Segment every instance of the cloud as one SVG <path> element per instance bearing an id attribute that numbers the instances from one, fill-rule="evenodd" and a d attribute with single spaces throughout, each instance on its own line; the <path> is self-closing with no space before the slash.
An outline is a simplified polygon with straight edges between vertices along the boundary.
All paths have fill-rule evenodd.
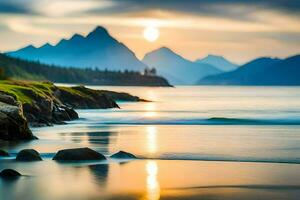
<path id="1" fill-rule="evenodd" d="M 120 6 L 133 8 L 138 9 L 167 9 L 180 11 L 187 12 L 194 12 L 198 13 L 202 12 L 218 14 L 213 12 L 215 12 L 215 8 L 221 6 L 226 6 L 225 9 L 219 14 L 225 14 L 228 7 L 227 6 L 239 6 L 246 7 L 250 6 L 255 8 L 272 9 L 283 11 L 293 12 L 300 13 L 300 1 L 296 0 L 190 0 L 186 1 L 178 0 L 163 0 L 165 1 L 157 0 L 150 0 L 146 1 L 134 0 L 112 0 L 118 2 Z M 232 12 L 240 13 L 239 12 L 232 10 Z"/>
<path id="2" fill-rule="evenodd" d="M 60 16 L 64 15 L 77 14 L 118 14 L 134 12 L 141 12 L 149 10 L 160 10 L 187 13 L 197 15 L 206 15 L 219 16 L 231 18 L 237 18 L 245 20 L 251 20 L 250 16 L 258 10 L 273 10 L 281 12 L 288 13 L 295 15 L 300 15 L 300 0 L 190 0 L 186 1 L 180 0 L 149 0 L 145 1 L 137 0 L 0 0 L 0 13 L 25 14 L 33 14 L 37 13 L 41 15 Z"/>
<path id="3" fill-rule="evenodd" d="M 32 2 L 33 1 L 29 0 L 27 2 L 20 0 L 0 0 L 0 13 L 18 14 L 34 14 L 31 9 L 30 6 Z"/>

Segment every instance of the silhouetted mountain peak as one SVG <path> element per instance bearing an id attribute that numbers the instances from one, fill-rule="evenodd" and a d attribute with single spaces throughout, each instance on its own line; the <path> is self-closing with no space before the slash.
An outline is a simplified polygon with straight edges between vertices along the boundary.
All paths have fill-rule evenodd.
<path id="1" fill-rule="evenodd" d="M 39 48 L 48 48 L 53 46 L 49 43 L 47 43 L 45 44 Z"/>
<path id="2" fill-rule="evenodd" d="M 155 51 L 160 51 L 173 52 L 170 48 L 164 46 L 162 47 L 161 47 Z"/>
<path id="3" fill-rule="evenodd" d="M 255 59 L 247 63 L 243 66 L 241 67 L 243 67 L 247 66 L 251 64 L 252 65 L 263 64 L 273 62 L 271 63 L 276 62 L 281 60 L 281 59 L 274 57 L 276 58 L 268 57 L 262 57 Z"/>
<path id="4" fill-rule="evenodd" d="M 158 49 L 152 51 L 146 54 L 145 57 L 154 56 L 163 56 L 166 58 L 171 58 L 169 59 L 176 57 L 184 59 L 185 58 L 183 58 L 179 55 L 170 49 L 171 48 L 166 47 L 162 46 L 164 47 L 161 47 Z M 166 55 L 167 57 L 165 57 Z"/>
<path id="5" fill-rule="evenodd" d="M 87 38 L 96 37 L 111 37 L 108 32 L 105 28 L 101 26 L 97 26 L 96 28 L 87 35 Z"/>
<path id="6" fill-rule="evenodd" d="M 84 38 L 82 35 L 75 33 L 77 34 L 75 34 L 69 39 L 72 40 L 76 40 Z"/>
<path id="7" fill-rule="evenodd" d="M 233 70 L 237 68 L 237 65 L 234 63 L 233 63 L 222 56 L 218 55 L 208 54 L 207 56 L 201 59 L 198 59 L 194 62 L 199 63 L 209 64 L 223 71 L 229 71 Z"/>
<path id="8" fill-rule="evenodd" d="M 54 64 L 62 66 L 69 66 L 81 68 L 92 67 L 98 67 L 99 69 L 122 70 L 129 69 L 127 70 L 141 71 L 147 66 L 139 60 L 137 58 L 131 50 L 111 36 L 106 29 L 100 26 L 99 25 L 86 36 L 75 34 L 70 38 L 60 40 L 55 46 L 50 46 L 50 44 L 46 44 L 40 48 L 31 47 L 31 49 L 23 51 L 19 50 L 7 53 L 8 55 L 29 60 L 38 60 L 41 62 L 48 64 Z"/>
<path id="9" fill-rule="evenodd" d="M 181 56 L 173 51 L 167 47 L 162 47 L 146 54 L 143 59 L 144 63 L 151 67 L 155 67 L 160 75 L 161 74 L 174 84 L 194 84 L 199 78 L 204 76 L 214 74 L 222 72 L 211 65 L 206 64 L 196 63 L 189 60 Z"/>
<path id="10" fill-rule="evenodd" d="M 20 50 L 32 50 L 36 49 L 36 47 L 32 45 L 27 45 L 29 46 L 26 46 Z"/>

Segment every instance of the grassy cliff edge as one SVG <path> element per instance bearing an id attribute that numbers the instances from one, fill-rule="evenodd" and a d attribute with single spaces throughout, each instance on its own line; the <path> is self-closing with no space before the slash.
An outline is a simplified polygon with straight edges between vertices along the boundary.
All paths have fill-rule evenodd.
<path id="1" fill-rule="evenodd" d="M 0 126 L 3 127 L 3 134 L 0 130 L 0 139 L 12 140 L 23 139 L 21 132 L 18 136 L 10 137 L 14 128 L 22 125 L 22 130 L 26 130 L 27 122 L 33 126 L 39 126 L 56 124 L 60 124 L 66 121 L 77 119 L 78 115 L 74 109 L 96 109 L 119 108 L 119 107 L 116 101 L 146 101 L 137 97 L 126 93 L 122 93 L 89 89 L 83 86 L 69 87 L 59 87 L 50 82 L 31 82 L 25 81 L 5 80 L 0 82 L 0 113 L 3 122 Z M 21 119 L 22 124 L 13 119 Z"/>

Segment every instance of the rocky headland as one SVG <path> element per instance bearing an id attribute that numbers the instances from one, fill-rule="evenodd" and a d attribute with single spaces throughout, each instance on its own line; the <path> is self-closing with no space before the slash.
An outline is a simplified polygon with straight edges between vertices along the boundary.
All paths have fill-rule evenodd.
<path id="1" fill-rule="evenodd" d="M 78 115 L 75 109 L 96 109 L 119 108 L 119 107 L 116 101 L 146 101 L 138 97 L 125 93 L 121 93 L 108 91 L 94 90 L 82 86 L 70 87 L 59 87 L 50 82 L 29 82 L 8 80 L 10 81 L 0 81 L 0 139 L 9 141 L 20 140 L 29 140 L 35 138 L 30 130 L 29 126 L 49 126 L 55 124 L 62 124 L 66 121 L 78 119 Z"/>

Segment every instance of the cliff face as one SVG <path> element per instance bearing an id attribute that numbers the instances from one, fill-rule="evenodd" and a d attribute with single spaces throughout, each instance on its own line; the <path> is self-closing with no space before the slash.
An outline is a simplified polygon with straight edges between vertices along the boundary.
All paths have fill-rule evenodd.
<path id="1" fill-rule="evenodd" d="M 5 140 L 28 140 L 33 139 L 35 138 L 30 130 L 28 126 L 27 120 L 25 118 L 23 114 L 22 105 L 20 105 L 10 96 L 4 94 L 0 94 L 0 139 Z"/>

